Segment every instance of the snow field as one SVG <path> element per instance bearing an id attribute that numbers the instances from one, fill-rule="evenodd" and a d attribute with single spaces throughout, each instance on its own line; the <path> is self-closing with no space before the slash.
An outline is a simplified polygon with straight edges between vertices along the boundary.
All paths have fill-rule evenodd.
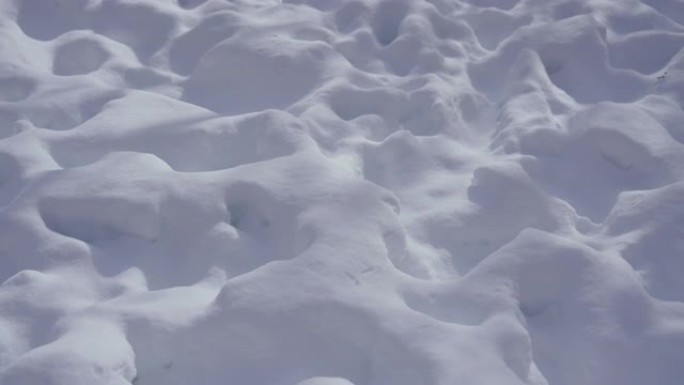
<path id="1" fill-rule="evenodd" d="M 0 381 L 4 385 L 179 385 L 183 384 L 336 385 L 527 384 L 531 385 L 678 384 L 684 373 L 684 143 L 684 8 L 678 0 L 548 0 L 8 0 L 0 3 Z"/>

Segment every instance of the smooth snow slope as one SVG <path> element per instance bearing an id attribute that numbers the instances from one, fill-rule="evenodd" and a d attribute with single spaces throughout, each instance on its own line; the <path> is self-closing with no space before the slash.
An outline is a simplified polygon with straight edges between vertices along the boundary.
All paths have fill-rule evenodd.
<path id="1" fill-rule="evenodd" d="M 543 385 L 679 385 L 684 374 L 684 2 L 673 0 L 1 0 L 0 13 L 0 385 Z"/>

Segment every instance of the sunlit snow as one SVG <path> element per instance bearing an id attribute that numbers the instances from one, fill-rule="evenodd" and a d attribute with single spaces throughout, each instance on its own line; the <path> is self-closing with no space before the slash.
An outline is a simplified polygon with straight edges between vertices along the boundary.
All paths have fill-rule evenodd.
<path id="1" fill-rule="evenodd" d="M 681 385 L 684 377 L 684 1 L 675 0 L 0 0 L 0 385 Z"/>

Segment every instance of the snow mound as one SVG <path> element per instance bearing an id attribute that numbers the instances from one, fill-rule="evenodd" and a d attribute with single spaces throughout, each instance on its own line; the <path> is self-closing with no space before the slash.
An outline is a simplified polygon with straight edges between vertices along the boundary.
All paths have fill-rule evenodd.
<path id="1" fill-rule="evenodd" d="M 684 5 L 678 0 L 294 0 L 5 0 L 0 7 L 0 385 L 171 385 L 200 384 L 307 385 L 526 384 L 530 385 L 679 384 L 684 376 L 684 43 Z"/>

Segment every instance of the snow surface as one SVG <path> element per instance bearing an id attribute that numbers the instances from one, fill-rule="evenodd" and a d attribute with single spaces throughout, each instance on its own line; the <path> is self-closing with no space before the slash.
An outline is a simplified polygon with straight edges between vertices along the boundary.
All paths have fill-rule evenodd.
<path id="1" fill-rule="evenodd" d="M 684 1 L 675 0 L 1 0 L 0 13 L 0 385 L 390 385 L 679 385 L 684 377 Z"/>

